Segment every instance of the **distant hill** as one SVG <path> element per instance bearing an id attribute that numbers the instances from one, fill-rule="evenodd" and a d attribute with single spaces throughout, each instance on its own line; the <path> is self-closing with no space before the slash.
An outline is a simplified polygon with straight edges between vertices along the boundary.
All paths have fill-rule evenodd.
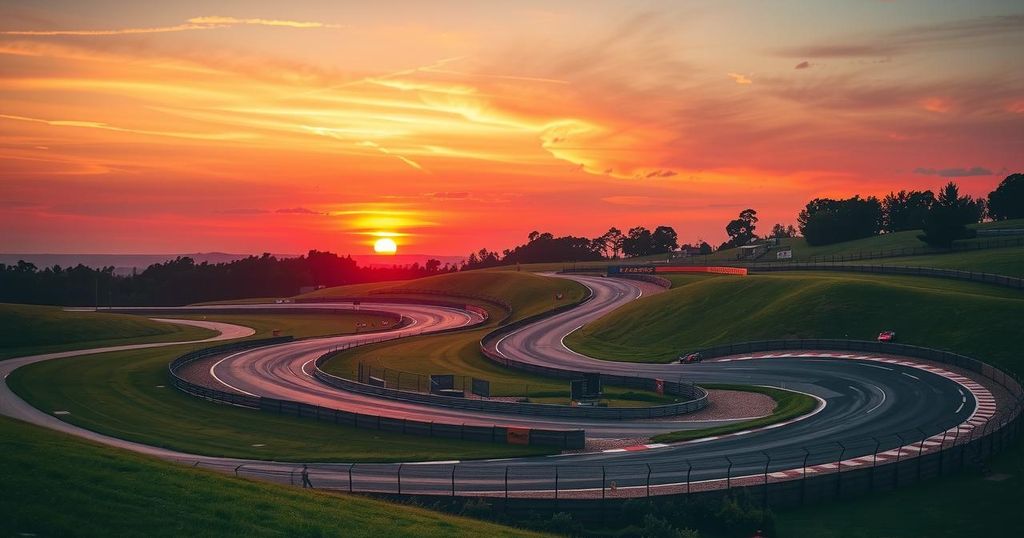
<path id="1" fill-rule="evenodd" d="M 97 268 L 113 266 L 116 274 L 123 275 L 131 274 L 133 270 L 141 271 L 153 264 L 172 260 L 179 256 L 192 258 L 198 263 L 226 263 L 250 256 L 250 254 L 237 254 L 217 252 L 203 253 L 159 254 L 50 254 L 0 253 L 0 263 L 11 265 L 21 260 L 32 263 L 41 268 L 57 265 L 64 267 L 82 265 Z M 416 254 L 399 254 L 387 256 L 369 254 L 351 256 L 362 266 L 389 267 L 393 265 L 408 265 L 418 262 L 421 266 L 430 258 L 438 259 L 443 264 L 447 263 L 458 264 L 464 257 L 458 256 L 440 256 Z M 298 254 L 273 254 L 278 258 L 287 258 L 298 257 Z"/>

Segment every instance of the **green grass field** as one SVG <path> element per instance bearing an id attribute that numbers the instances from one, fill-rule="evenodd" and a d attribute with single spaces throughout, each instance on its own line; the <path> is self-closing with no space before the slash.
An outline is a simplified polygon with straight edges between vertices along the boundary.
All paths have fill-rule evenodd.
<path id="1" fill-rule="evenodd" d="M 693 430 L 684 430 L 657 435 L 651 439 L 655 442 L 667 443 L 685 441 L 713 435 L 721 435 L 766 426 L 795 418 L 813 411 L 818 402 L 812 397 L 801 393 L 768 387 L 728 384 L 707 384 L 702 386 L 707 389 L 730 390 L 761 393 L 770 397 L 776 402 L 776 406 L 772 413 L 767 416 L 737 423 Z"/>
<path id="2" fill-rule="evenodd" d="M 0 354 L 0 360 L 13 357 L 88 348 L 159 342 L 198 340 L 216 336 L 216 332 L 194 327 L 157 322 L 140 316 L 83 311 L 66 311 L 58 307 L 0 303 L 0 341 L 4 342 Z"/>
<path id="3" fill-rule="evenodd" d="M 536 536 L 526 531 L 356 496 L 323 493 L 256 482 L 193 469 L 90 443 L 0 416 L 0 468 L 5 494 L 0 496 L 0 536 L 312 536 L 381 537 L 388 536 Z"/>
<path id="4" fill-rule="evenodd" d="M 881 330 L 896 330 L 899 342 L 953 350 L 1001 365 L 1020 360 L 1018 340 L 1024 308 L 1024 292 L 990 285 L 922 277 L 811 272 L 753 275 L 745 277 L 672 275 L 676 287 L 664 293 L 641 299 L 573 333 L 565 342 L 576 351 L 600 358 L 642 362 L 669 362 L 681 352 L 715 345 L 762 339 L 797 338 L 844 338 L 873 340 Z"/>
<path id="5" fill-rule="evenodd" d="M 16 393 L 34 406 L 45 411 L 70 411 L 62 420 L 105 434 L 157 446 L 208 455 L 296 461 L 407 461 L 429 459 L 467 459 L 552 453 L 552 449 L 425 438 L 337 426 L 317 421 L 215 404 L 192 397 L 168 387 L 167 363 L 195 345 L 100 354 L 48 361 L 19 368 L 6 381 Z M 259 331 L 252 338 L 268 336 L 273 328 L 298 337 L 337 333 L 365 316 L 333 315 L 253 315 L 240 316 L 208 316 L 209 319 L 250 325 Z"/>
<path id="6" fill-rule="evenodd" d="M 897 265 L 919 267 L 927 267 L 981 272 L 1020 277 L 1024 277 L 1024 246 L 957 252 L 946 254 L 924 255 L 849 262 L 853 264 L 870 265 Z"/>

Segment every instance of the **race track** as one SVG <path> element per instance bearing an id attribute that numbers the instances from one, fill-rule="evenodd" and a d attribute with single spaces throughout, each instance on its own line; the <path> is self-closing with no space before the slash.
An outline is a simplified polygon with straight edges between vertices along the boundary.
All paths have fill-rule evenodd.
<path id="1" fill-rule="evenodd" d="M 997 399 L 983 383 L 949 367 L 877 354 L 856 355 L 809 351 L 731 357 L 694 365 L 627 363 L 596 360 L 569 350 L 563 339 L 584 324 L 646 294 L 656 293 L 662 289 L 641 281 L 585 276 L 567 276 L 589 287 L 594 297 L 581 306 L 526 326 L 494 342 L 493 350 L 503 358 L 567 370 L 638 376 L 702 383 L 732 383 L 774 386 L 814 395 L 821 403 L 815 412 L 785 424 L 670 445 L 649 445 L 544 457 L 462 462 L 426 462 L 414 464 L 310 464 L 307 473 L 316 487 L 367 491 L 434 494 L 542 496 L 559 489 L 563 496 L 605 497 L 610 483 L 617 495 L 676 493 L 697 485 L 735 484 L 763 476 L 765 481 L 797 478 L 796 471 L 826 473 L 918 456 L 961 442 L 996 412 Z M 211 382 L 238 393 L 304 402 L 330 408 L 442 423 L 585 429 L 589 438 L 644 437 L 664 432 L 715 425 L 688 421 L 685 416 L 659 420 L 608 420 L 514 415 L 438 407 L 352 393 L 324 385 L 310 375 L 314 360 L 326 352 L 368 337 L 350 335 L 302 340 L 220 356 L 207 369 Z M 29 407 L 3 386 L 0 395 L 0 409 L 4 414 L 99 441 L 179 461 L 188 461 L 261 478 L 295 483 L 298 465 L 188 455 L 113 439 L 77 428 Z M 380 333 L 374 338 L 392 338 L 471 326 L 482 321 L 479 315 L 459 308 L 376 302 L 371 308 L 397 313 L 409 320 L 407 327 Z M 38 356 L 0 362 L 3 377 L 17 366 L 56 357 Z M 206 322 L 192 322 L 227 332 L 222 338 L 240 334 L 238 328 Z M 231 308 L 268 308 L 265 304 Z M 308 305 L 336 309 L 339 305 Z"/>

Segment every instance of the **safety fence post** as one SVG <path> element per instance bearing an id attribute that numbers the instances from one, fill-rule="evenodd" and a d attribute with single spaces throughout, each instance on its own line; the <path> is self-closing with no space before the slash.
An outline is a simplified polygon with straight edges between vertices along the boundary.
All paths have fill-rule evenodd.
<path id="1" fill-rule="evenodd" d="M 727 454 L 724 458 L 728 461 L 727 474 L 727 490 L 731 489 L 731 471 L 733 464 L 732 460 Z"/>
<path id="2" fill-rule="evenodd" d="M 841 487 L 842 477 L 841 473 L 842 471 L 842 462 L 846 451 L 846 447 L 842 443 L 837 441 L 836 443 L 841 447 L 841 452 L 839 458 L 837 462 L 836 485 L 836 498 L 841 499 L 842 495 L 842 491 Z"/>
<path id="3" fill-rule="evenodd" d="M 557 465 L 555 467 L 555 500 L 558 500 L 559 488 L 559 469 Z"/>
<path id="4" fill-rule="evenodd" d="M 872 436 L 872 438 L 875 442 L 875 447 L 872 454 L 872 466 L 871 473 L 869 479 L 869 493 L 874 491 L 876 468 L 877 468 L 877 457 L 878 451 L 880 447 L 880 441 L 876 438 Z"/>
<path id="5" fill-rule="evenodd" d="M 948 432 L 948 429 L 944 429 L 942 439 L 939 446 L 939 459 L 938 476 L 942 476 L 944 469 L 944 463 L 945 443 Z"/>
<path id="6" fill-rule="evenodd" d="M 601 497 L 603 501 L 605 499 L 605 495 L 606 473 L 606 469 L 604 465 L 602 465 L 602 476 Z"/>
<path id="7" fill-rule="evenodd" d="M 763 485 L 764 483 L 763 496 L 763 508 L 767 509 L 768 503 L 768 472 L 770 464 L 771 459 L 767 452 L 762 451 L 762 453 L 766 458 L 765 468 L 764 473 L 764 478 Z"/>
<path id="8" fill-rule="evenodd" d="M 691 490 L 690 491 L 691 485 L 691 477 L 692 465 L 688 459 L 687 461 L 688 468 L 687 470 L 686 489 L 687 495 L 689 495 Z"/>
<path id="9" fill-rule="evenodd" d="M 809 457 L 810 453 L 808 449 L 803 448 L 805 455 L 802 464 L 801 494 L 800 497 L 801 501 L 801 505 L 804 505 L 806 501 L 806 492 L 807 470 L 807 461 Z"/>
<path id="10" fill-rule="evenodd" d="M 927 438 L 923 431 L 918 428 L 914 428 L 922 435 L 922 439 L 919 445 L 919 448 L 917 460 L 917 480 L 918 484 L 921 480 L 922 472 L 922 460 L 924 443 Z"/>
<path id="11" fill-rule="evenodd" d="M 348 470 L 349 492 L 352 493 L 353 491 L 353 470 L 355 466 L 355 464 L 350 464 Z"/>
<path id="12" fill-rule="evenodd" d="M 506 507 L 506 511 L 507 509 L 507 501 L 509 497 L 508 476 L 509 472 L 509 468 L 507 465 L 505 468 L 504 479 L 505 493 Z"/>
<path id="13" fill-rule="evenodd" d="M 403 465 L 404 464 L 399 464 L 397 472 L 398 492 L 399 495 L 401 495 L 401 473 Z"/>
<path id="14" fill-rule="evenodd" d="M 899 433 L 895 433 L 896 437 L 898 438 L 899 442 L 897 449 L 897 456 L 894 471 L 895 469 L 894 487 L 899 487 L 900 465 L 901 462 L 902 448 L 905 442 L 901 435 Z"/>
<path id="15" fill-rule="evenodd" d="M 451 477 L 452 493 L 452 497 L 455 497 L 456 493 L 456 486 L 455 479 L 456 465 L 453 465 L 452 468 Z"/>
<path id="16" fill-rule="evenodd" d="M 646 485 L 646 495 L 649 499 L 650 495 L 651 475 L 652 471 L 651 467 L 649 463 L 646 464 L 648 470 L 647 474 Z"/>

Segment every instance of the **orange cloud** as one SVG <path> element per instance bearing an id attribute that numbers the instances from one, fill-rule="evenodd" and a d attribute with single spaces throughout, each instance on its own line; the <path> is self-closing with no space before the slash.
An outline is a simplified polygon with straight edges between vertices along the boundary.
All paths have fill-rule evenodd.
<path id="1" fill-rule="evenodd" d="M 280 27 L 304 29 L 317 28 L 341 28 L 341 25 L 315 22 L 253 18 L 242 18 L 215 16 L 189 18 L 186 23 L 167 26 L 154 27 L 90 30 L 12 30 L 0 32 L 2 35 L 25 36 L 103 36 L 149 34 L 181 32 L 199 30 L 208 30 L 242 25 Z"/>

